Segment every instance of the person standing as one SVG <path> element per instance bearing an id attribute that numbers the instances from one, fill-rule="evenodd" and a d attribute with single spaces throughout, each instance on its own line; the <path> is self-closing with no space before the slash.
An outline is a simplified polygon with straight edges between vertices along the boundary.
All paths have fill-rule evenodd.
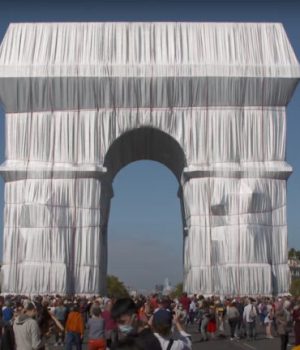
<path id="1" fill-rule="evenodd" d="M 201 308 L 202 314 L 202 318 L 200 327 L 201 337 L 201 341 L 206 341 L 208 340 L 208 336 L 207 331 L 208 326 L 211 316 L 210 310 L 207 301 L 203 301 Z"/>
<path id="2" fill-rule="evenodd" d="M 64 305 L 62 300 L 60 299 L 59 299 L 55 308 L 54 309 L 53 313 L 56 318 L 64 328 L 66 320 L 67 313 L 67 309 Z M 64 341 L 64 332 L 62 332 L 57 326 L 55 333 L 56 342 L 55 345 L 56 346 L 62 345 Z"/>
<path id="3" fill-rule="evenodd" d="M 268 303 L 267 306 L 267 314 L 264 320 L 264 323 L 266 327 L 266 338 L 271 339 L 275 338 L 272 335 L 272 326 L 274 319 L 274 312 L 273 305 L 270 303 Z"/>
<path id="4" fill-rule="evenodd" d="M 14 339 L 13 328 L 12 323 L 14 314 L 13 313 L 13 309 L 11 308 L 11 304 L 9 299 L 5 300 L 5 305 L 2 309 L 2 318 L 1 318 L 3 330 L 2 331 L 2 335 L 0 338 L 1 350 L 12 350 L 15 348 L 14 343 Z"/>
<path id="5" fill-rule="evenodd" d="M 15 321 L 13 327 L 15 338 L 16 350 L 35 350 L 40 349 L 44 347 L 44 345 L 41 338 L 40 331 L 37 321 L 33 318 L 37 316 L 37 309 L 35 304 L 28 300 L 24 306 L 24 313 L 18 316 Z"/>
<path id="6" fill-rule="evenodd" d="M 114 344 L 117 340 L 117 334 L 118 336 L 117 329 L 118 327 L 116 322 L 113 319 L 111 315 L 112 304 L 112 300 L 108 299 L 106 302 L 104 311 L 102 313 L 102 318 L 104 319 L 105 323 L 105 335 L 107 347 L 110 348 L 112 344 Z"/>
<path id="7" fill-rule="evenodd" d="M 162 350 L 166 350 L 170 349 L 175 350 L 192 350 L 192 345 L 190 335 L 185 332 L 182 327 L 179 321 L 178 315 L 175 314 L 173 317 L 172 313 L 168 310 L 162 309 L 154 313 L 152 322 L 152 326 L 154 331 L 154 335 L 156 336 L 160 343 Z M 172 326 L 173 322 L 178 334 L 175 341 L 172 336 Z"/>
<path id="8" fill-rule="evenodd" d="M 66 333 L 65 344 L 66 344 L 65 349 L 68 350 L 72 350 L 72 346 L 74 345 L 76 346 L 76 350 L 81 350 L 83 346 L 81 346 L 84 334 L 84 323 L 78 304 L 74 304 L 74 305 L 71 311 L 68 316 L 66 323 L 65 329 Z"/>
<path id="9" fill-rule="evenodd" d="M 281 342 L 281 350 L 286 350 L 287 348 L 288 341 L 289 337 L 288 333 L 289 333 L 288 325 L 290 317 L 290 315 L 288 311 L 281 306 L 279 306 L 276 312 L 277 331 L 280 336 Z"/>
<path id="10" fill-rule="evenodd" d="M 298 300 L 293 312 L 294 327 L 295 339 L 295 345 L 300 345 L 300 301 Z"/>
<path id="11" fill-rule="evenodd" d="M 140 323 L 137 316 L 137 311 L 136 306 L 134 302 L 131 298 L 121 298 L 116 301 L 113 306 L 111 312 L 112 318 L 117 322 L 120 336 L 120 340 L 112 345 L 111 349 L 117 349 L 122 339 L 128 338 L 126 339 L 134 338 L 137 343 L 145 350 L 161 350 L 160 344 L 158 340 L 153 333 L 150 327 Z"/>
<path id="12" fill-rule="evenodd" d="M 250 340 L 251 340 L 255 339 L 256 335 L 256 319 L 257 313 L 255 305 L 255 300 L 251 298 L 249 298 L 248 303 L 245 307 L 244 309 L 243 316 L 244 321 L 246 325 L 247 339 Z"/>
<path id="13" fill-rule="evenodd" d="M 243 319 L 244 304 L 242 300 L 239 298 L 238 297 L 235 301 L 236 308 L 238 309 L 239 313 L 239 317 L 237 325 L 235 332 L 235 336 L 237 339 L 242 338 L 245 336 L 245 329 Z"/>
<path id="14" fill-rule="evenodd" d="M 179 299 L 180 304 L 182 305 L 187 314 L 188 317 L 189 312 L 189 308 L 191 301 L 189 297 L 188 298 L 187 293 L 183 293 L 181 297 Z"/>
<path id="15" fill-rule="evenodd" d="M 209 307 L 209 321 L 207 325 L 207 333 L 209 333 L 209 335 L 210 339 L 214 339 L 217 331 L 217 319 L 216 308 L 214 304 L 212 303 Z"/>
<path id="16" fill-rule="evenodd" d="M 234 340 L 235 335 L 235 331 L 238 323 L 240 314 L 236 306 L 235 302 L 230 302 L 230 303 L 227 307 L 226 314 L 228 319 L 229 327 L 230 325 L 230 330 L 231 340 Z"/>
<path id="17" fill-rule="evenodd" d="M 188 319 L 188 323 L 192 324 L 194 323 L 194 319 L 197 311 L 197 307 L 196 298 L 192 298 L 191 302 L 189 306 L 189 312 Z"/>
<path id="18" fill-rule="evenodd" d="M 87 323 L 87 327 L 89 331 L 88 334 L 88 350 L 105 350 L 106 348 L 105 331 L 105 324 L 104 320 L 101 316 L 101 311 L 100 307 L 93 307 L 92 312 L 92 317 L 88 319 Z"/>
<path id="19" fill-rule="evenodd" d="M 13 309 L 12 309 L 10 300 L 6 299 L 8 300 L 5 300 L 5 304 L 2 308 L 2 318 L 4 325 L 10 324 L 11 319 L 12 321 L 13 315 Z"/>

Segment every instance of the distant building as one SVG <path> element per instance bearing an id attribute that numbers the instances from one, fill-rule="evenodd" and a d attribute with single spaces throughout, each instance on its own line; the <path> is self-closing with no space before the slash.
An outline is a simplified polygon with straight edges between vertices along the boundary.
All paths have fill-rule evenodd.
<path id="1" fill-rule="evenodd" d="M 163 293 L 163 295 L 169 295 L 173 289 L 170 283 L 168 278 L 166 278 L 164 282 Z"/>

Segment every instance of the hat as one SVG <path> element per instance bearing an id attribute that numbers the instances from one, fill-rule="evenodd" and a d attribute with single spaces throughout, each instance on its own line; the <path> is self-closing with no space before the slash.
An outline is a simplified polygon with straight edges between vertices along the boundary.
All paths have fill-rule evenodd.
<path id="1" fill-rule="evenodd" d="M 154 325 L 172 325 L 172 318 L 173 320 L 172 314 L 169 310 L 163 309 L 159 309 L 161 310 L 157 310 L 153 315 L 153 321 Z"/>

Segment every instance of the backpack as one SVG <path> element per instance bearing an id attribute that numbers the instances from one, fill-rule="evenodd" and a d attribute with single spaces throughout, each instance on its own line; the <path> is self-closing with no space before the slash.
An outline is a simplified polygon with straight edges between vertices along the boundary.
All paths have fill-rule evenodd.
<path id="1" fill-rule="evenodd" d="M 170 339 L 168 345 L 167 350 L 170 350 L 173 344 L 174 340 L 172 339 Z"/>

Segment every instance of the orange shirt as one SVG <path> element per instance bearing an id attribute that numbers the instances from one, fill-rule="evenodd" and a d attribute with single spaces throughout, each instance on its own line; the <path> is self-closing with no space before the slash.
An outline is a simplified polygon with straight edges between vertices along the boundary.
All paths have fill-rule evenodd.
<path id="1" fill-rule="evenodd" d="M 78 312 L 73 311 L 69 313 L 66 324 L 65 329 L 67 331 L 79 333 L 80 333 L 82 337 L 84 334 L 84 322 L 80 313 Z"/>

